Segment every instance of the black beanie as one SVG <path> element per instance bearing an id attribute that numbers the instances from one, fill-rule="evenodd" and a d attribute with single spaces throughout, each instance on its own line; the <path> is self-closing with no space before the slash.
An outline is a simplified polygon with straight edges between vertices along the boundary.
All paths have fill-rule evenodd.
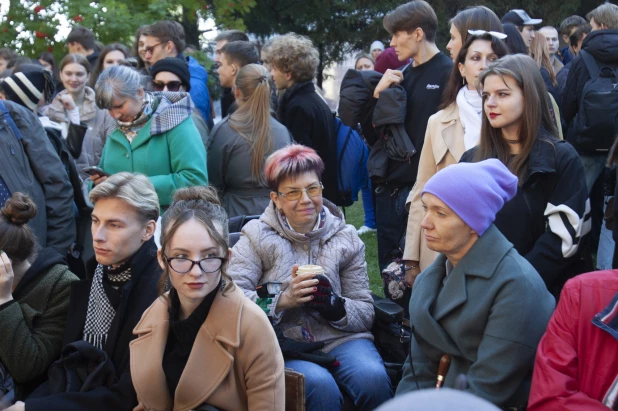
<path id="1" fill-rule="evenodd" d="M 153 64 L 150 69 L 150 73 L 153 79 L 154 79 L 157 73 L 162 72 L 170 72 L 176 75 L 180 80 L 185 87 L 188 92 L 190 89 L 190 73 L 186 61 L 180 58 L 175 58 L 171 57 L 162 59 Z"/>
<path id="2" fill-rule="evenodd" d="M 7 99 L 23 106 L 33 111 L 36 110 L 39 101 L 44 94 L 45 102 L 49 103 L 54 96 L 55 88 L 52 73 L 41 66 L 33 64 L 26 64 L 19 67 L 19 71 L 4 79 L 1 84 L 2 89 Z"/>

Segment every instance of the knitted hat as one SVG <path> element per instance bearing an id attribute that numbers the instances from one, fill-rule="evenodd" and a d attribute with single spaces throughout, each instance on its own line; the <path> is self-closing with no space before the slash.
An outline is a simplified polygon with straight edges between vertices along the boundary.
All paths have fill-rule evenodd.
<path id="1" fill-rule="evenodd" d="M 378 49 L 384 51 L 385 48 L 383 43 L 380 41 L 376 40 L 371 44 L 370 51 L 371 52 L 376 49 Z"/>
<path id="2" fill-rule="evenodd" d="M 13 74 L 5 79 L 1 84 L 2 89 L 7 99 L 23 106 L 33 111 L 36 110 L 41 97 L 45 96 L 45 102 L 49 103 L 54 96 L 55 88 L 52 73 L 41 66 L 33 64 L 25 64 L 19 66 L 19 72 Z"/>
<path id="3" fill-rule="evenodd" d="M 399 61 L 397 54 L 393 48 L 388 48 L 381 53 L 380 53 L 376 59 L 376 62 L 374 66 L 374 70 L 381 73 L 385 73 L 387 69 L 398 69 L 410 63 L 411 62 L 410 58 L 404 61 Z"/>
<path id="4" fill-rule="evenodd" d="M 503 205 L 514 197 L 517 191 L 518 178 L 510 172 L 504 164 L 496 159 L 490 159 L 475 163 L 460 163 L 449 166 L 441 170 L 428 180 L 423 189 L 421 195 L 428 193 L 435 195 L 449 207 L 469 226 L 480 236 L 488 229 L 495 219 L 496 215 Z"/>
<path id="5" fill-rule="evenodd" d="M 186 61 L 180 58 L 169 57 L 159 60 L 150 67 L 150 72 L 154 80 L 157 73 L 162 72 L 170 72 L 176 75 L 180 80 L 185 87 L 186 91 L 190 91 L 190 73 Z"/>

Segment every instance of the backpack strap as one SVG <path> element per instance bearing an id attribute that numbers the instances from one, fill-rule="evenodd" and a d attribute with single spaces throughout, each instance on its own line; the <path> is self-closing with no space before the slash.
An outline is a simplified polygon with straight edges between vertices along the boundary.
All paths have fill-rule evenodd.
<path id="1" fill-rule="evenodd" d="M 600 73 L 600 68 L 595 58 L 589 53 L 585 50 L 580 50 L 580 54 L 592 79 L 599 77 Z"/>
<path id="2" fill-rule="evenodd" d="M 0 100 L 0 110 L 1 118 L 3 118 L 8 124 L 11 128 L 16 139 L 19 141 L 22 139 L 22 135 L 17 126 L 11 117 L 7 108 L 3 100 Z"/>

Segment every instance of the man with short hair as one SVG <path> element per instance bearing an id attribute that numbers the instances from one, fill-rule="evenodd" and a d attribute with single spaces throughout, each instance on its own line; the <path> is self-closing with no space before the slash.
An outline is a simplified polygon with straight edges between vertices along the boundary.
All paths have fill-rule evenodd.
<path id="1" fill-rule="evenodd" d="M 559 55 L 561 59 L 563 64 L 566 65 L 569 63 L 575 58 L 575 54 L 572 53 L 570 49 L 570 38 L 580 26 L 588 24 L 588 22 L 582 17 L 577 15 L 573 15 L 563 20 L 559 28 L 562 39 L 566 45 L 563 49 L 560 50 Z"/>
<path id="2" fill-rule="evenodd" d="M 435 12 L 425 0 L 416 0 L 400 6 L 386 15 L 383 21 L 384 28 L 393 36 L 390 45 L 395 51 L 400 63 L 410 58 L 414 61 L 400 70 L 387 70 L 375 89 L 374 96 L 377 100 L 375 110 L 385 112 L 394 100 L 387 98 L 393 90 L 390 86 L 399 85 L 403 87 L 406 97 L 406 106 L 396 109 L 405 111 L 404 130 L 417 151 L 408 161 L 399 161 L 388 158 L 386 177 L 377 183 L 376 191 L 376 221 L 380 270 L 390 264 L 389 255 L 400 248 L 400 241 L 407 225 L 406 203 L 412 200 L 408 196 L 416 180 L 420 155 L 423 146 L 427 124 L 429 117 L 437 112 L 453 66 L 452 60 L 441 52 L 436 45 L 436 39 L 438 20 Z M 417 258 L 409 258 L 407 269 L 418 270 Z M 379 120 L 374 117 L 374 123 Z"/>
<path id="3" fill-rule="evenodd" d="M 234 86 L 236 77 L 240 69 L 246 65 L 259 63 L 259 56 L 256 48 L 252 43 L 245 41 L 237 41 L 229 43 L 222 47 L 219 59 L 219 66 L 217 70 L 220 82 L 222 87 L 231 88 Z"/>
<path id="4" fill-rule="evenodd" d="M 66 39 L 66 43 L 69 53 L 73 53 L 82 55 L 86 57 L 91 66 L 94 67 L 100 53 L 95 50 L 95 40 L 93 32 L 85 27 L 77 25 L 73 28 Z"/>
<path id="5" fill-rule="evenodd" d="M 228 30 L 219 33 L 215 38 L 215 56 L 214 61 L 220 65 L 220 58 L 223 47 L 227 44 L 238 41 L 243 41 L 248 42 L 249 40 L 248 36 L 243 32 L 239 30 Z M 235 98 L 231 87 L 223 87 L 220 101 L 222 118 L 223 118 L 230 114 L 229 109 L 235 101 Z"/>
<path id="6" fill-rule="evenodd" d="M 558 31 L 554 27 L 550 26 L 545 26 L 540 29 L 539 33 L 544 36 L 547 42 L 550 59 L 555 76 L 564 66 L 563 64 L 557 56 L 559 49 L 559 44 Z"/>
<path id="7" fill-rule="evenodd" d="M 542 19 L 532 19 L 524 10 L 520 9 L 512 9 L 504 15 L 505 16 L 501 19 L 502 24 L 510 23 L 518 27 L 520 33 L 525 44 L 529 48 L 532 40 L 535 36 L 535 30 L 534 26 L 540 24 L 542 21 Z"/>
<path id="8" fill-rule="evenodd" d="M 190 88 L 189 93 L 195 105 L 210 129 L 214 126 L 210 108 L 210 99 L 207 85 L 208 79 L 208 75 L 206 71 L 193 57 L 189 56 L 185 58 L 183 54 L 186 46 L 184 28 L 177 22 L 165 20 L 156 22 L 146 28 L 142 33 L 145 48 L 144 57 L 144 61 L 149 68 L 156 62 L 164 58 L 170 57 L 174 57 L 182 59 L 186 61 L 191 75 Z"/>
<path id="9" fill-rule="evenodd" d="M 94 207 L 92 214 L 92 234 L 95 257 L 88 263 L 87 278 L 72 285 L 64 343 L 104 352 L 111 362 L 116 375 L 111 383 L 91 381 L 88 390 L 80 390 L 82 381 L 71 381 L 73 391 L 50 393 L 45 385 L 38 388 L 30 398 L 11 407 L 11 411 L 26 411 L 132 410 L 138 403 L 131 383 L 129 357 L 129 343 L 134 339 L 133 330 L 144 312 L 158 296 L 157 285 L 161 275 L 161 269 L 157 259 L 157 247 L 153 238 L 160 209 L 157 194 L 150 180 L 145 175 L 122 172 L 113 175 L 94 187 L 89 195 Z M 57 381 L 50 375 L 49 387 L 56 387 L 63 381 Z M 76 369 L 74 373 L 89 372 L 93 370 Z M 80 367 L 66 362 L 64 368 Z"/>

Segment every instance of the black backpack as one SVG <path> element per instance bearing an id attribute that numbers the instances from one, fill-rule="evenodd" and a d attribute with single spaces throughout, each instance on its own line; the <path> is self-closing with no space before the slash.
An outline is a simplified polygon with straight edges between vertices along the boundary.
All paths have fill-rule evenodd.
<path id="1" fill-rule="evenodd" d="M 591 77 L 584 86 L 578 112 L 570 128 L 567 140 L 580 152 L 604 152 L 610 149 L 618 132 L 618 69 L 606 66 L 601 66 L 597 60 L 588 52 L 581 50 L 580 55 Z"/>

